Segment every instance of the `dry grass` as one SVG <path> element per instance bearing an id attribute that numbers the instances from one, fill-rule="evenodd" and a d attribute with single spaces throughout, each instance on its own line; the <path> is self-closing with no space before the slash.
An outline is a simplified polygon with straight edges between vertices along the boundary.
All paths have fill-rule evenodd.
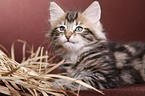
<path id="1" fill-rule="evenodd" d="M 26 53 L 26 42 L 21 40 L 18 41 L 22 43 L 23 43 L 22 51 L 23 55 L 22 57 L 23 59 L 21 63 L 16 62 L 15 58 L 14 45 L 15 44 L 12 44 L 11 51 L 11 57 L 8 57 L 1 49 L 0 52 L 0 93 L 7 94 L 5 95 L 20 96 L 41 96 L 39 95 L 46 96 L 63 96 L 67 95 L 67 92 L 71 92 L 71 93 L 76 95 L 79 96 L 79 94 L 74 92 L 61 89 L 53 88 L 52 80 L 56 81 L 55 80 L 54 77 L 61 78 L 65 80 L 66 79 L 73 81 L 80 84 L 81 85 L 87 87 L 96 91 L 102 94 L 103 94 L 103 92 L 98 90 L 91 86 L 79 80 L 77 80 L 73 78 L 68 77 L 59 75 L 60 74 L 50 74 L 50 72 L 57 68 L 60 65 L 65 61 L 63 60 L 61 61 L 57 64 L 52 64 L 48 62 L 50 62 L 52 58 L 49 59 L 49 55 L 47 51 L 46 50 L 45 52 L 43 47 L 39 47 L 34 53 L 33 47 L 30 51 L 30 56 L 26 59 L 25 55 Z"/>

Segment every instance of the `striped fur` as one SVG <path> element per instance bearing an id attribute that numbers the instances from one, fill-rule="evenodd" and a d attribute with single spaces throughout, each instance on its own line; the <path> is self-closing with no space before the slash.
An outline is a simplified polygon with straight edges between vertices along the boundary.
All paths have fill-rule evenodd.
<path id="1" fill-rule="evenodd" d="M 69 22 L 74 22 L 78 17 L 78 12 L 68 12 L 66 15 L 65 19 Z"/>
<path id="2" fill-rule="evenodd" d="M 49 38 L 51 39 L 53 52 L 61 57 L 65 60 L 64 64 L 59 67 L 62 71 L 62 73 L 61 74 L 69 76 L 83 81 L 99 89 L 109 88 L 113 88 L 121 86 L 128 84 L 137 84 L 144 83 L 145 79 L 145 44 L 143 43 L 128 43 L 122 44 L 110 42 L 106 39 L 105 35 L 102 30 L 102 26 L 100 22 L 100 7 L 97 1 L 94 1 L 83 13 L 79 12 L 69 12 L 65 13 L 56 3 L 52 2 L 50 4 L 51 8 L 50 9 L 51 16 L 50 21 L 52 28 L 51 32 L 49 34 Z M 76 90 L 80 86 L 79 85 L 73 82 L 65 80 L 59 79 L 56 81 L 59 82 L 64 85 L 65 88 L 71 90 Z M 55 14 L 59 14 L 62 16 L 51 17 L 57 15 Z M 81 87 L 81 91 L 82 90 L 87 88 Z M 60 13 L 56 13 L 59 12 L 60 10 Z"/>

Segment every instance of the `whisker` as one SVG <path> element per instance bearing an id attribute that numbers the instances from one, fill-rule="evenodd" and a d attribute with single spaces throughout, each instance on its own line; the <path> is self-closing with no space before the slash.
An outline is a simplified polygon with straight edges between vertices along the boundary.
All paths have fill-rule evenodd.
<path id="1" fill-rule="evenodd" d="M 51 53 L 56 49 L 57 49 L 58 44 L 56 43 L 57 41 L 57 39 L 53 41 L 50 42 L 52 43 L 49 43 L 48 50 L 49 48 L 49 53 Z"/>
<path id="2" fill-rule="evenodd" d="M 47 19 L 45 18 L 47 17 L 42 16 L 48 26 L 50 26 L 49 20 Z"/>

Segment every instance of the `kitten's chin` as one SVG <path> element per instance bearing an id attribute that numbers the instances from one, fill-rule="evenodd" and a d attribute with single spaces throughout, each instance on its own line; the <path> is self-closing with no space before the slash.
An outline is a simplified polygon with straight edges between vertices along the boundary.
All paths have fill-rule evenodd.
<path id="1" fill-rule="evenodd" d="M 65 42 L 64 41 L 63 46 L 68 49 L 68 48 L 72 48 L 78 43 L 72 42 Z"/>
<path id="2" fill-rule="evenodd" d="M 81 48 L 82 46 L 83 48 L 83 45 L 78 43 L 79 42 L 64 42 L 63 45 L 64 48 L 69 51 L 70 49 L 70 51 L 74 51 L 75 52 L 80 50 Z"/>

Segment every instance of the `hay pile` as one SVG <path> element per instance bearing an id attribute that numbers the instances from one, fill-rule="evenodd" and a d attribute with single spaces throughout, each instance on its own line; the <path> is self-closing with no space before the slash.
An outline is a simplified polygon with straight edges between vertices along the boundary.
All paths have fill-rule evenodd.
<path id="1" fill-rule="evenodd" d="M 96 91 L 102 94 L 103 94 L 102 92 L 83 82 L 79 80 L 75 80 L 75 79 L 69 77 L 63 76 L 56 74 L 50 74 L 50 72 L 57 68 L 60 65 L 65 61 L 63 60 L 61 61 L 57 64 L 53 64 L 49 63 L 52 59 L 51 57 L 49 60 L 48 52 L 43 50 L 45 49 L 43 47 L 39 47 L 35 53 L 33 49 L 28 52 L 30 52 L 30 56 L 26 59 L 25 55 L 26 53 L 26 42 L 22 41 L 20 42 L 23 42 L 23 49 L 22 47 L 23 53 L 23 59 L 21 63 L 16 62 L 15 59 L 14 44 L 12 45 L 11 52 L 11 57 L 8 57 L 1 49 L 0 52 L 0 93 L 7 94 L 5 95 L 20 96 L 43 96 L 63 96 L 67 95 L 68 92 L 70 92 L 78 96 L 80 95 L 77 93 L 61 89 L 55 88 L 53 84 L 52 79 L 55 83 L 55 77 L 60 78 L 67 79 L 80 84 L 83 86 L 87 87 Z"/>

